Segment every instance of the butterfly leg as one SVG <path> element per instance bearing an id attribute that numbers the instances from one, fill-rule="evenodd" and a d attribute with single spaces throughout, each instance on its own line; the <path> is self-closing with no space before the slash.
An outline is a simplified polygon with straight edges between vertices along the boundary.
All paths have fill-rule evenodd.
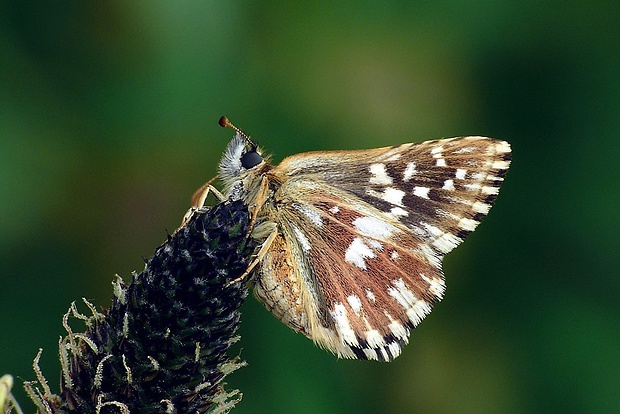
<path id="1" fill-rule="evenodd" d="M 263 237 L 256 237 L 256 231 L 260 226 L 259 224 L 255 230 L 255 226 L 260 208 L 258 207 L 261 206 L 262 207 L 269 196 L 268 185 L 268 181 L 265 176 L 261 181 L 258 189 L 252 196 L 253 201 L 249 203 L 248 207 L 251 212 L 250 221 L 248 228 L 249 230 L 246 236 L 246 240 L 251 234 L 255 239 Z M 261 223 L 267 227 L 267 222 Z"/>
<path id="2" fill-rule="evenodd" d="M 216 176 L 210 180 L 202 186 L 196 191 L 192 197 L 192 205 L 183 218 L 181 224 L 179 228 L 184 227 L 191 218 L 196 211 L 204 206 L 209 193 L 212 193 L 218 201 L 218 202 L 222 202 L 226 200 L 225 196 L 221 192 L 210 184 L 218 177 Z"/>
<path id="3" fill-rule="evenodd" d="M 221 192 L 211 185 L 217 178 L 217 175 L 210 180 L 202 186 L 193 194 L 192 199 L 192 207 L 197 208 L 203 207 L 207 197 L 210 192 L 217 198 L 219 202 L 225 201 L 225 198 Z"/>
<path id="4" fill-rule="evenodd" d="M 278 234 L 277 225 L 272 222 L 263 222 L 255 227 L 252 231 L 251 234 L 253 238 L 260 239 L 266 236 L 266 237 L 259 250 L 256 254 L 253 260 L 242 275 L 234 279 L 226 284 L 226 287 L 245 280 L 246 278 L 265 256 Z"/>

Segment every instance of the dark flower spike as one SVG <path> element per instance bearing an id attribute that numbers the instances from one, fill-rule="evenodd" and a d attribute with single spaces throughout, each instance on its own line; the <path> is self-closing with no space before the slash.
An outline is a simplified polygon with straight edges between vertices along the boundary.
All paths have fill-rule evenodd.
<path id="1" fill-rule="evenodd" d="M 144 271 L 134 275 L 131 285 L 125 286 L 119 277 L 114 284 L 114 296 L 111 308 L 100 313 L 85 300 L 92 316 L 82 315 L 73 304 L 62 321 L 69 334 L 60 340 L 60 358 L 62 366 L 61 389 L 59 394 L 52 394 L 38 367 L 38 354 L 35 364 L 38 382 L 26 383 L 26 387 L 41 413 L 121 413 L 137 412 L 186 413 L 227 412 L 241 397 L 239 390 L 224 391 L 223 378 L 244 363 L 228 356 L 229 347 L 238 340 L 236 333 L 240 319 L 239 308 L 247 295 L 247 288 L 241 283 L 227 284 L 243 273 L 256 246 L 252 238 L 247 238 L 249 219 L 247 208 L 241 201 L 222 203 L 212 208 L 198 210 L 187 223 L 170 236 L 147 262 Z M 74 333 L 68 323 L 69 316 L 87 323 L 84 333 Z"/>

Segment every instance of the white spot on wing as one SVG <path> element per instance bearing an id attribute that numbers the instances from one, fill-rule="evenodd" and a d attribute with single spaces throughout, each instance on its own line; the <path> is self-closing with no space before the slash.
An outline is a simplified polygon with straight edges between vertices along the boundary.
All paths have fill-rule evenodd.
<path id="1" fill-rule="evenodd" d="M 440 167 L 445 167 L 447 165 L 445 159 L 443 158 L 438 158 L 436 161 L 436 165 Z"/>
<path id="2" fill-rule="evenodd" d="M 425 316 L 429 314 L 431 310 L 431 306 L 426 302 L 422 300 L 417 300 L 411 308 L 406 311 L 407 315 L 412 323 L 417 326 Z"/>
<path id="3" fill-rule="evenodd" d="M 429 194 L 430 188 L 424 187 L 414 187 L 413 191 L 413 195 L 415 195 L 422 198 L 429 199 Z"/>
<path id="4" fill-rule="evenodd" d="M 376 238 L 383 239 L 390 237 L 397 229 L 392 225 L 384 221 L 371 217 L 357 217 L 352 223 L 358 231 L 368 236 Z"/>
<path id="5" fill-rule="evenodd" d="M 429 234 L 434 237 L 438 237 L 444 234 L 444 232 L 437 227 L 425 222 L 420 223 Z"/>
<path id="6" fill-rule="evenodd" d="M 339 335 L 342 339 L 345 344 L 357 346 L 359 345 L 355 332 L 352 329 L 348 317 L 346 307 L 341 303 L 335 303 L 333 311 L 330 312 L 335 324 L 335 328 Z"/>
<path id="7" fill-rule="evenodd" d="M 408 216 L 409 214 L 408 212 L 400 207 L 395 207 L 390 210 L 390 214 L 395 217 L 404 216 Z"/>
<path id="8" fill-rule="evenodd" d="M 356 237 L 352 242 L 345 253 L 345 260 L 363 270 L 366 270 L 365 258 L 372 258 L 376 257 L 376 255 L 369 246 L 366 245 L 360 237 Z"/>
<path id="9" fill-rule="evenodd" d="M 496 151 L 499 153 L 507 153 L 511 151 L 510 145 L 506 142 L 504 141 L 502 141 L 496 144 Z"/>
<path id="10" fill-rule="evenodd" d="M 408 163 L 404 171 L 403 176 L 403 181 L 407 182 L 411 179 L 416 172 L 416 164 L 413 162 L 409 162 L 411 163 Z"/>
<path id="11" fill-rule="evenodd" d="M 488 195 L 495 195 L 499 193 L 499 188 L 495 187 L 486 186 L 482 187 L 482 193 Z"/>
<path id="12" fill-rule="evenodd" d="M 383 245 L 378 241 L 373 239 L 367 238 L 365 238 L 365 242 L 369 244 L 372 248 L 376 250 L 381 251 L 383 250 Z"/>
<path id="13" fill-rule="evenodd" d="M 408 288 L 402 279 L 398 279 L 393 282 L 393 287 L 388 287 L 388 294 L 397 300 L 397 301 L 402 307 L 406 309 L 406 313 L 411 322 L 416 325 L 430 312 L 431 308 L 429 304 L 425 301 L 416 297 Z"/>
<path id="14" fill-rule="evenodd" d="M 360 298 L 355 295 L 351 295 L 347 297 L 347 300 L 351 308 L 354 312 L 354 313 L 359 314 L 362 308 L 362 304 Z"/>
<path id="15" fill-rule="evenodd" d="M 402 201 L 406 193 L 404 191 L 391 187 L 383 189 L 385 190 L 381 193 L 376 191 L 372 189 L 367 189 L 366 193 L 372 196 L 388 202 L 392 204 L 402 206 Z"/>
<path id="16" fill-rule="evenodd" d="M 372 184 L 377 184 L 381 185 L 392 184 L 393 180 L 387 173 L 385 164 L 380 163 L 371 164 L 369 169 L 372 175 L 369 181 Z"/>
<path id="17" fill-rule="evenodd" d="M 383 196 L 382 198 L 386 201 L 396 205 L 402 206 L 402 201 L 405 194 L 405 192 L 399 189 L 389 187 L 384 190 Z"/>
<path id="18" fill-rule="evenodd" d="M 496 161 L 493 163 L 491 168 L 496 169 L 507 169 L 509 166 L 509 162 L 501 160 L 500 161 Z"/>
<path id="19" fill-rule="evenodd" d="M 441 269 L 441 256 L 437 255 L 437 254 L 429 245 L 425 244 L 420 244 L 419 249 L 420 253 L 428 260 L 429 264 L 433 265 L 436 269 Z"/>
<path id="20" fill-rule="evenodd" d="M 455 175 L 456 178 L 459 179 L 465 179 L 465 177 L 467 170 L 463 169 L 457 169 Z"/>
<path id="21" fill-rule="evenodd" d="M 477 201 L 472 204 L 472 209 L 476 212 L 480 213 L 487 214 L 491 206 L 488 204 L 481 202 L 480 202 Z"/>
<path id="22" fill-rule="evenodd" d="M 468 184 L 464 184 L 464 187 L 469 191 L 479 191 L 481 188 L 482 187 L 480 183 L 472 183 Z"/>
<path id="23" fill-rule="evenodd" d="M 363 351 L 365 355 L 368 360 L 378 360 L 378 356 L 376 351 L 375 349 L 365 348 L 364 347 Z"/>
<path id="24" fill-rule="evenodd" d="M 392 320 L 388 326 L 388 327 L 394 336 L 395 337 L 399 339 L 407 339 L 409 333 L 408 329 L 403 326 L 399 321 L 393 320 Z"/>
<path id="25" fill-rule="evenodd" d="M 444 181 L 444 185 L 443 185 L 442 189 L 449 190 L 453 190 L 455 189 L 454 185 L 454 181 L 452 179 L 448 179 Z"/>
<path id="26" fill-rule="evenodd" d="M 470 231 L 474 231 L 478 224 L 478 221 L 467 218 L 461 218 L 457 224 L 460 227 L 465 230 Z"/>
<path id="27" fill-rule="evenodd" d="M 429 290 L 432 294 L 438 298 L 442 299 L 445 291 L 445 284 L 441 279 L 429 278 L 423 274 L 420 274 L 420 277 L 429 284 Z"/>
<path id="28" fill-rule="evenodd" d="M 376 300 L 376 298 L 372 291 L 368 290 L 366 290 L 366 296 L 370 301 L 375 302 Z"/>
<path id="29" fill-rule="evenodd" d="M 338 206 L 337 205 L 332 207 L 328 210 L 332 213 L 335 214 L 339 212 L 340 211 Z"/>
<path id="30" fill-rule="evenodd" d="M 367 344 L 372 348 L 376 348 L 381 347 L 386 345 L 385 341 L 382 335 L 375 329 L 371 329 L 365 333 L 366 337 Z"/>
<path id="31" fill-rule="evenodd" d="M 462 239 L 450 233 L 443 233 L 434 240 L 432 244 L 435 248 L 444 253 L 447 253 L 454 249 L 456 246 L 462 242 Z"/>
<path id="32" fill-rule="evenodd" d="M 391 342 L 388 347 L 393 359 L 400 355 L 401 351 L 401 347 L 399 343 L 397 342 Z"/>
<path id="33" fill-rule="evenodd" d="M 387 290 L 388 294 L 397 300 L 397 301 L 403 308 L 408 309 L 418 300 L 413 293 L 407 287 L 402 279 L 398 279 L 393 282 L 394 286 L 388 288 Z"/>

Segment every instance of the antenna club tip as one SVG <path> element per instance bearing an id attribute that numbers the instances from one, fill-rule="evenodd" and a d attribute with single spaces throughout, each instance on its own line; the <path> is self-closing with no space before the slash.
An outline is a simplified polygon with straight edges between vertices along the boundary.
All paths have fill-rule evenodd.
<path id="1" fill-rule="evenodd" d="M 251 141 L 247 135 L 242 131 L 230 122 L 226 117 L 222 116 L 219 120 L 218 122 L 221 127 L 227 127 L 232 129 L 238 134 L 245 138 L 247 141 L 251 143 Z"/>

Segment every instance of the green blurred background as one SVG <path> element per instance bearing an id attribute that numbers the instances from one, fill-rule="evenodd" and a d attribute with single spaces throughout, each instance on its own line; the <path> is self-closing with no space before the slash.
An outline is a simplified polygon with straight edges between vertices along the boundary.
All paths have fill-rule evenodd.
<path id="1" fill-rule="evenodd" d="M 21 390 L 21 379 L 35 379 L 30 364 L 39 347 L 45 348 L 41 364 L 54 390 L 58 390 L 57 340 L 64 333 L 60 318 L 72 301 L 85 297 L 101 306 L 108 306 L 115 272 L 127 279 L 179 223 L 195 189 L 215 174 L 217 161 L 232 134 L 217 127 L 219 115 L 226 115 L 273 153 L 276 162 L 293 153 L 311 150 L 368 148 L 449 136 L 479 134 L 508 140 L 513 145 L 513 164 L 495 207 L 478 231 L 444 261 L 448 287 L 446 298 L 416 331 L 401 357 L 391 364 L 338 360 L 288 329 L 250 298 L 244 307 L 240 353 L 250 365 L 227 378 L 231 387 L 244 391 L 237 413 L 521 413 L 526 412 L 607 413 L 620 411 L 620 270 L 617 254 L 620 243 L 619 185 L 620 119 L 620 2 L 574 0 L 561 2 L 490 1 L 298 2 L 251 1 L 137 2 L 63 2 L 3 1 L 0 5 L 0 372 L 18 376 L 17 395 L 28 412 L 34 411 Z"/>

